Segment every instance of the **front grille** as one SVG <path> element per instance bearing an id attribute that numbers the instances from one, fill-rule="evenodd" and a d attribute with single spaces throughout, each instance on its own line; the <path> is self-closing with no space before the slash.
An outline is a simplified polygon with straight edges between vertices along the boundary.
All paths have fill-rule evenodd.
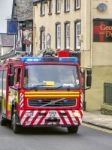
<path id="1" fill-rule="evenodd" d="M 55 98 L 57 99 L 50 99 L 52 98 L 48 99 L 49 98 L 45 99 L 34 99 L 30 98 L 29 100 L 28 98 L 28 105 L 31 106 L 39 106 L 50 107 L 54 107 L 59 106 L 57 107 L 66 106 L 72 106 L 76 105 L 76 99 L 74 98 L 63 98 L 62 100 Z"/>

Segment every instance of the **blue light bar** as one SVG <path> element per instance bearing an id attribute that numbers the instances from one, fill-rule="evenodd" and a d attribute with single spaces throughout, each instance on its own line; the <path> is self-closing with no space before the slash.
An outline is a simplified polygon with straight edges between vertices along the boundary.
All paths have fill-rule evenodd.
<path id="1" fill-rule="evenodd" d="M 22 57 L 21 56 L 20 61 L 25 62 L 43 62 L 44 61 L 43 57 Z"/>
<path id="2" fill-rule="evenodd" d="M 60 57 L 59 60 L 59 62 L 76 62 L 77 63 L 78 62 L 78 58 L 76 57 Z"/>
<path id="3" fill-rule="evenodd" d="M 22 57 L 21 56 L 20 61 L 25 62 L 78 62 L 78 58 L 76 57 L 58 57 L 60 58 L 56 57 Z"/>

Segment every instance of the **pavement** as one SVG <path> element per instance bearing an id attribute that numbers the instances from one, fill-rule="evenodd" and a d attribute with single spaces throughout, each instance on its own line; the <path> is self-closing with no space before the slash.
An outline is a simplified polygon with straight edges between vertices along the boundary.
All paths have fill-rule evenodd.
<path id="1" fill-rule="evenodd" d="M 101 114 L 101 112 L 100 111 L 88 112 L 86 111 L 84 112 L 83 123 L 92 125 L 106 129 L 112 130 L 112 115 L 107 115 Z"/>

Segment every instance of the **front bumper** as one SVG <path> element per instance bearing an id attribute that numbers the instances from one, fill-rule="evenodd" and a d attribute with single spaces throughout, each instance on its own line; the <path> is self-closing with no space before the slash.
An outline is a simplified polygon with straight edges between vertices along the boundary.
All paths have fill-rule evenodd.
<path id="1" fill-rule="evenodd" d="M 78 125 L 78 126 L 82 123 L 83 111 L 81 110 L 74 110 L 76 111 L 68 110 L 40 110 L 42 111 L 38 110 L 39 111 L 35 110 L 34 111 L 26 110 L 20 110 L 19 113 L 20 125 L 23 126 L 73 126 Z"/>

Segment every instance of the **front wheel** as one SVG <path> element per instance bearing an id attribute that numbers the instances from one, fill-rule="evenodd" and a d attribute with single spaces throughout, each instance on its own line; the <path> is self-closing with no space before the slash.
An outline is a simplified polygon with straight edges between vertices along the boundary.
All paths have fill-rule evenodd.
<path id="1" fill-rule="evenodd" d="M 12 128 L 14 133 L 19 133 L 20 132 L 20 128 L 17 124 L 17 120 L 18 120 L 16 113 L 15 112 L 12 116 Z"/>
<path id="2" fill-rule="evenodd" d="M 1 126 L 3 126 L 7 125 L 7 120 L 3 117 L 2 113 L 0 117 L 0 122 Z"/>
<path id="3" fill-rule="evenodd" d="M 75 135 L 78 131 L 79 126 L 69 126 L 71 127 L 66 127 L 68 128 L 68 132 L 71 133 L 75 133 Z"/>

